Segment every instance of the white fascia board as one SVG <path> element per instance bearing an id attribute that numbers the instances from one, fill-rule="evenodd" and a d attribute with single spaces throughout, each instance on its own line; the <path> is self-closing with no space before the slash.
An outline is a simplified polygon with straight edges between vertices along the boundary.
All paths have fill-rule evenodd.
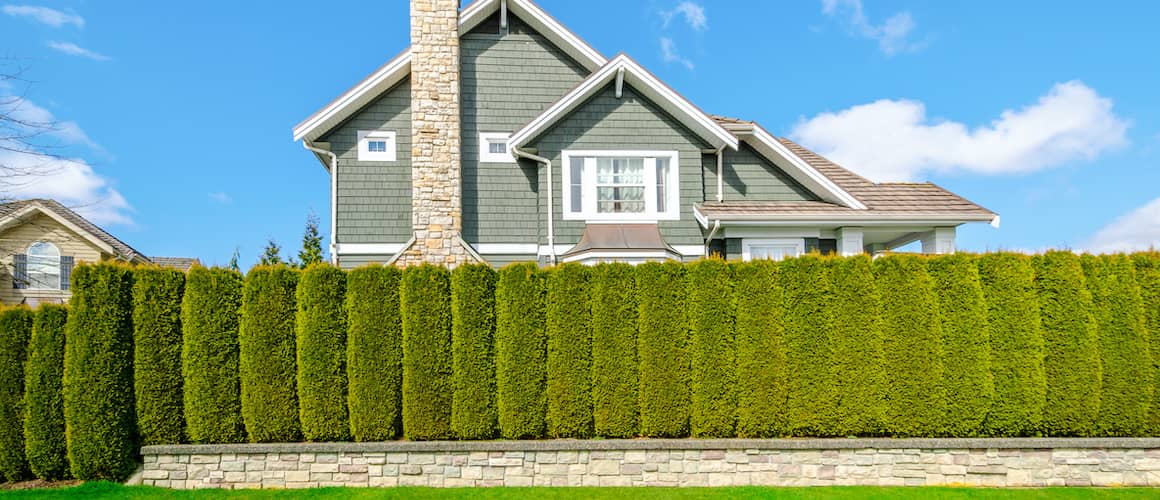
<path id="1" fill-rule="evenodd" d="M 120 253 L 95 235 L 74 224 L 54 211 L 38 204 L 31 204 L 17 212 L 6 217 L 0 224 L 0 230 L 5 230 L 22 224 L 28 221 L 27 217 L 33 212 L 39 212 L 55 221 L 100 249 L 107 254 L 120 257 Z"/>
<path id="2" fill-rule="evenodd" d="M 831 180 L 787 148 L 778 140 L 759 125 L 747 126 L 749 132 L 742 137 L 754 139 L 749 143 L 757 150 L 771 160 L 776 160 L 776 156 L 788 163 L 791 168 L 786 169 L 786 173 L 811 191 L 827 201 L 858 210 L 867 210 L 866 206 Z"/>
<path id="3" fill-rule="evenodd" d="M 901 225 L 938 226 L 956 226 L 969 223 L 991 222 L 994 217 L 990 215 L 968 216 L 959 215 L 947 216 L 934 215 L 930 216 L 866 214 L 866 215 L 816 216 L 785 215 L 742 217 L 725 218 L 719 219 L 723 226 L 800 226 L 804 225 L 833 226 L 847 225 L 870 226 L 897 226 Z"/>
<path id="4" fill-rule="evenodd" d="M 411 49 L 409 48 L 381 67 L 357 85 L 349 90 L 324 108 L 305 120 L 294 128 L 294 140 L 311 142 L 329 130 L 330 126 L 336 125 L 353 113 L 410 75 Z"/>

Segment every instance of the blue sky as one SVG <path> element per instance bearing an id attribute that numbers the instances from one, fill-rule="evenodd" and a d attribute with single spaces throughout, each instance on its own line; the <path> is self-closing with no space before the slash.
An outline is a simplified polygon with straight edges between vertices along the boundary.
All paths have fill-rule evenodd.
<path id="1" fill-rule="evenodd" d="M 643 0 L 540 0 L 540 5 L 607 56 L 625 51 L 708 112 L 754 119 L 776 134 L 793 138 L 876 180 L 931 180 L 1002 214 L 1002 228 L 974 225 L 960 230 L 959 248 L 1037 250 L 1050 247 L 1109 250 L 1160 245 L 1160 69 L 1156 56 L 1160 3 L 1124 2 L 1093 8 L 1088 2 L 1028 1 L 923 2 L 896 0 L 833 0 L 778 2 Z M 0 90 L 24 95 L 23 112 L 62 123 L 53 139 L 71 159 L 52 178 L 24 188 L 24 194 L 62 198 L 147 255 L 195 256 L 210 264 L 224 264 L 239 246 L 243 265 L 253 263 L 268 237 L 296 250 L 309 211 L 328 221 L 328 178 L 316 160 L 291 139 L 290 128 L 408 45 L 408 2 L 99 2 L 88 0 L 0 3 L 0 54 L 28 80 Z"/>

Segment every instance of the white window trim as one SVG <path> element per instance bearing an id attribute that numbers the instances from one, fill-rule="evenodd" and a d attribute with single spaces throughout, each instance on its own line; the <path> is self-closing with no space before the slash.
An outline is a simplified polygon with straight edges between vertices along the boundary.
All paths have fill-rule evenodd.
<path id="1" fill-rule="evenodd" d="M 59 247 L 51 242 L 38 241 L 31 244 L 26 251 L 26 269 L 25 273 L 28 283 L 26 290 L 61 290 L 61 285 L 62 274 L 61 259 L 62 254 Z M 45 286 L 41 287 L 35 286 L 38 282 L 32 278 L 32 261 L 33 257 L 31 253 L 32 247 L 41 244 L 45 244 L 52 248 L 56 253 L 56 286 Z"/>
<path id="2" fill-rule="evenodd" d="M 397 149 L 396 132 L 392 131 L 368 131 L 360 130 L 357 134 L 358 140 L 357 144 L 358 150 L 358 161 L 381 161 L 392 162 L 397 161 Z M 386 140 L 386 152 L 370 152 L 368 144 L 373 140 Z"/>
<path id="3" fill-rule="evenodd" d="M 567 220 L 581 220 L 594 223 L 607 222 L 651 222 L 680 220 L 679 151 L 586 151 L 582 150 L 570 151 L 562 151 L 561 179 L 562 219 Z M 571 207 L 571 160 L 575 157 L 591 158 L 608 157 L 621 157 L 668 158 L 670 167 L 667 183 L 667 211 L 662 213 L 655 212 L 656 202 L 656 171 L 654 163 L 645 161 L 645 197 L 646 209 L 653 209 L 640 214 L 599 214 L 596 209 L 595 191 L 596 186 L 594 161 L 586 164 L 582 178 L 583 188 L 586 195 L 581 212 L 572 212 Z"/>
<path id="4" fill-rule="evenodd" d="M 742 259 L 745 261 L 752 261 L 751 248 L 755 246 L 792 246 L 796 248 L 797 256 L 805 255 L 805 242 L 804 238 L 779 238 L 749 239 L 747 238 L 742 240 Z"/>
<path id="5" fill-rule="evenodd" d="M 479 163 L 516 163 L 516 159 L 511 153 L 509 139 L 511 134 L 505 133 L 494 133 L 487 132 L 480 133 L 479 144 Z M 489 146 L 490 142 L 497 142 L 497 140 L 501 140 L 508 144 L 508 151 L 504 153 L 492 153 Z"/>

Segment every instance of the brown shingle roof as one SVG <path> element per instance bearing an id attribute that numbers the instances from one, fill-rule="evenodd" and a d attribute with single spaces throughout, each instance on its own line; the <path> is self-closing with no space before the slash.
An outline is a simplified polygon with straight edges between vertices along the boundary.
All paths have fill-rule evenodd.
<path id="1" fill-rule="evenodd" d="M 199 259 L 195 258 L 169 257 L 159 257 L 155 256 L 149 258 L 153 263 L 159 266 L 183 271 L 187 271 L 194 266 L 200 264 Z"/>
<path id="2" fill-rule="evenodd" d="M 44 209 L 51 211 L 113 248 L 120 256 L 130 260 L 137 258 L 148 260 L 150 259 L 122 241 L 110 234 L 67 207 L 52 199 L 31 199 L 10 202 L 0 204 L 0 217 L 10 216 L 31 205 L 37 205 Z"/>

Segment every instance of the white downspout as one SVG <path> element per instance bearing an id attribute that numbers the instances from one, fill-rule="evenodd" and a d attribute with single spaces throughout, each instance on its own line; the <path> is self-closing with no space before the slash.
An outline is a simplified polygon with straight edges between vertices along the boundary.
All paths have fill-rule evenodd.
<path id="1" fill-rule="evenodd" d="M 337 248 L 337 193 L 338 189 L 337 176 L 337 155 L 330 151 L 317 148 L 310 145 L 307 141 L 303 141 L 304 148 L 318 154 L 326 154 L 330 159 L 330 175 L 331 179 L 330 192 L 330 260 L 333 265 L 338 265 Z"/>
<path id="2" fill-rule="evenodd" d="M 723 145 L 716 151 L 717 161 L 717 202 L 723 202 L 723 153 L 727 145 Z"/>
<path id="3" fill-rule="evenodd" d="M 512 148 L 512 152 L 518 157 L 534 161 L 545 166 L 547 169 L 548 201 L 547 222 L 547 241 L 549 250 L 550 264 L 557 264 L 557 259 L 554 241 L 554 196 L 553 169 L 551 161 L 547 158 L 528 153 L 519 148 Z"/>
<path id="4" fill-rule="evenodd" d="M 718 220 L 714 222 L 713 227 L 706 240 L 704 253 L 704 257 L 708 257 L 711 255 L 709 250 L 712 239 L 719 230 L 722 222 Z"/>

